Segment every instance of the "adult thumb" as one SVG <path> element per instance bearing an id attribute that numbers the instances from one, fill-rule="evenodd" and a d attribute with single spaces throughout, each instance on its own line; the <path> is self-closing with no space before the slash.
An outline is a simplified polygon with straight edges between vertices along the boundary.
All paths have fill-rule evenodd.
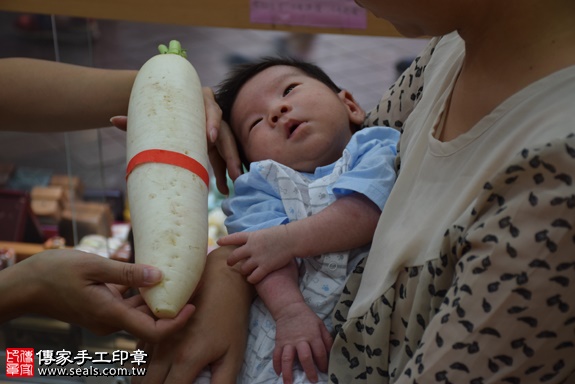
<path id="1" fill-rule="evenodd" d="M 131 287 L 143 287 L 155 285 L 161 281 L 163 276 L 160 270 L 151 266 L 139 264 L 133 264 L 104 258 L 100 258 L 103 263 L 97 273 L 96 279 L 101 282 L 106 283 L 118 284 Z"/>

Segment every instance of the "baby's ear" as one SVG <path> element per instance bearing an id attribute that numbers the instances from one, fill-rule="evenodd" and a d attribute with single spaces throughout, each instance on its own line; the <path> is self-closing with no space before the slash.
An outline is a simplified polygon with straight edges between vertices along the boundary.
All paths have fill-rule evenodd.
<path id="1" fill-rule="evenodd" d="M 346 90 L 343 90 L 338 93 L 338 95 L 344 104 L 346 106 L 349 118 L 351 124 L 358 125 L 362 125 L 365 119 L 365 112 L 354 99 L 352 94 Z"/>

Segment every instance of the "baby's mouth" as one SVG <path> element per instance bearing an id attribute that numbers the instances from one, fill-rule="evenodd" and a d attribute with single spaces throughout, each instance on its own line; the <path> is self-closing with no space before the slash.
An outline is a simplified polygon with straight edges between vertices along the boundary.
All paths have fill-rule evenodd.
<path id="1" fill-rule="evenodd" d="M 288 138 L 290 138 L 299 127 L 302 123 L 300 122 L 295 122 L 297 123 L 293 123 L 287 126 Z"/>

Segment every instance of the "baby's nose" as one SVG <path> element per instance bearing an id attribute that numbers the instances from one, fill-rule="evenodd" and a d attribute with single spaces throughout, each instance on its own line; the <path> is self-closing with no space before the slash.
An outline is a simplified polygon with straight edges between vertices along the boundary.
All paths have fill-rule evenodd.
<path id="1" fill-rule="evenodd" d="M 288 112 L 289 109 L 286 105 L 282 106 L 277 110 L 276 110 L 277 112 L 272 114 L 271 119 L 272 123 L 277 123 L 279 119 L 281 116 L 282 115 Z"/>

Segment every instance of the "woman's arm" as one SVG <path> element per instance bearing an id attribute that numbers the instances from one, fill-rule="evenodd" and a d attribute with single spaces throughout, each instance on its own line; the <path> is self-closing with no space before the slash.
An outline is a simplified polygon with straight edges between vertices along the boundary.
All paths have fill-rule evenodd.
<path id="1" fill-rule="evenodd" d="M 0 130 L 40 132 L 65 131 L 105 127 L 110 126 L 110 117 L 118 115 L 126 115 L 131 90 L 137 71 L 133 70 L 121 70 L 99 69 L 37 59 L 19 58 L 0 59 Z"/>
<path id="2" fill-rule="evenodd" d="M 234 383 L 243 361 L 247 337 L 249 309 L 255 294 L 254 286 L 247 283 L 242 275 L 227 265 L 226 260 L 232 248 L 222 247 L 211 252 L 208 257 L 202 280 L 192 301 L 196 308 L 195 313 L 182 331 L 156 345 L 148 345 L 144 347 L 151 356 L 146 376 L 136 379 L 133 383 L 190 383 L 204 369 L 211 369 L 213 383 Z"/>

